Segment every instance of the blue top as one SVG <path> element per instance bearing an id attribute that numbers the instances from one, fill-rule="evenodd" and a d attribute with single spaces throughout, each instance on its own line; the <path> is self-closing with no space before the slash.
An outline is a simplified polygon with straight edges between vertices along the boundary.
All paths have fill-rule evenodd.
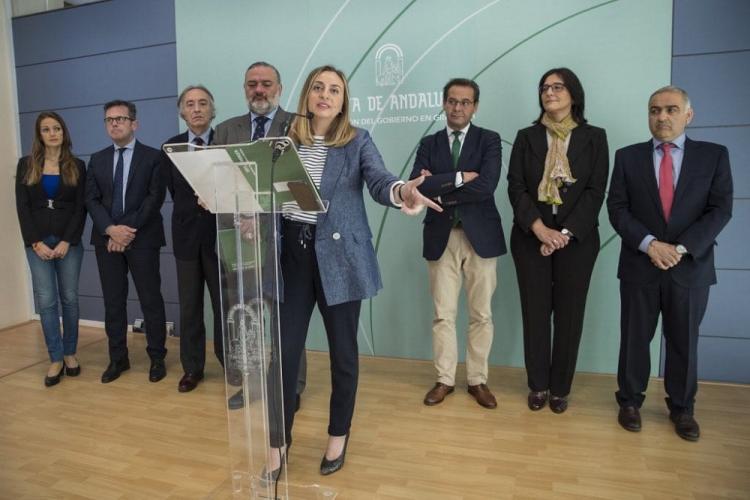
<path id="1" fill-rule="evenodd" d="M 42 185 L 46 194 L 48 199 L 54 199 L 57 195 L 59 190 L 60 180 L 60 174 L 42 174 Z"/>

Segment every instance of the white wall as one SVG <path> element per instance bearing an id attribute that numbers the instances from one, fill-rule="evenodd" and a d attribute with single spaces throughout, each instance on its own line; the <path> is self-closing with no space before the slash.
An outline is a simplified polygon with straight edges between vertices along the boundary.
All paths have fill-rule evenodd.
<path id="1" fill-rule="evenodd" d="M 10 25 L 11 11 L 9 0 L 1 0 L 0 5 L 0 128 L 1 132 L 0 137 L 0 329 L 9 326 L 29 320 L 32 311 L 26 260 L 16 213 L 14 185 L 15 170 L 19 154 L 18 120 L 12 37 Z"/>

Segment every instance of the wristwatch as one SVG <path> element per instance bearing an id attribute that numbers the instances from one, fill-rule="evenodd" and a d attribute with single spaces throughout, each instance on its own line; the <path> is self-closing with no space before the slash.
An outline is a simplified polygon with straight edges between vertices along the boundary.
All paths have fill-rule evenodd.
<path id="1" fill-rule="evenodd" d="M 573 233 L 568 230 L 567 228 L 563 228 L 561 231 L 561 235 L 562 234 L 569 237 L 570 238 L 574 238 L 574 237 Z"/>
<path id="2" fill-rule="evenodd" d="M 675 248 L 678 254 L 683 255 L 689 254 L 685 246 L 681 244 L 677 244 Z"/>

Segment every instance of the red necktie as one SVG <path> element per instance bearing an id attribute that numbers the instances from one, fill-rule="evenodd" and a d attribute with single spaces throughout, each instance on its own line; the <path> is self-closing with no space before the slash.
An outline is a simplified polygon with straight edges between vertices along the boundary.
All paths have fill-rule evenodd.
<path id="1" fill-rule="evenodd" d="M 659 170 L 659 193 L 665 218 L 665 220 L 669 220 L 673 202 L 674 194 L 673 169 L 673 163 L 670 151 L 673 146 L 671 143 L 661 143 L 660 147 L 663 153 Z"/>

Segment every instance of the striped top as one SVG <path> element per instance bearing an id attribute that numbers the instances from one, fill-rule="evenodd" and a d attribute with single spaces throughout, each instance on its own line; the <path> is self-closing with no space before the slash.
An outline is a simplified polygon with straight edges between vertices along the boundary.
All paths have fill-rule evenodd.
<path id="1" fill-rule="evenodd" d="M 317 188 L 320 189 L 322 175 L 326 161 L 329 146 L 325 145 L 324 136 L 314 136 L 314 141 L 312 145 L 299 145 L 298 150 L 299 156 L 304 166 Z M 282 204 L 282 210 L 285 218 L 299 222 L 311 224 L 316 224 L 317 220 L 317 213 L 299 211 L 299 205 L 295 202 L 287 202 Z"/>

